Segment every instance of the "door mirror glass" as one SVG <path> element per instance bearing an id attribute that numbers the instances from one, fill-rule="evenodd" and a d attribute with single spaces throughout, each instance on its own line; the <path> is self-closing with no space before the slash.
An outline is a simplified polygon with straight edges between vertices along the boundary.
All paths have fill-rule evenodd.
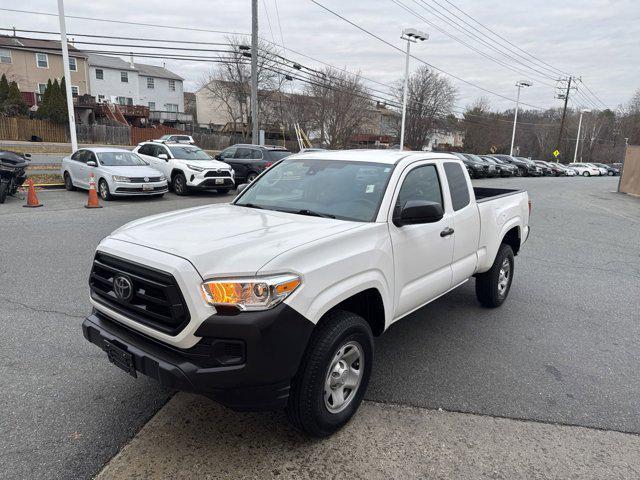
<path id="1" fill-rule="evenodd" d="M 92 167 L 96 167 L 97 165 L 95 161 L 91 160 L 86 162 L 87 166 Z"/>
<path id="2" fill-rule="evenodd" d="M 439 203 L 425 200 L 408 200 L 401 209 L 398 215 L 393 220 L 395 225 L 400 226 L 416 224 L 433 223 L 443 219 L 444 213 L 442 206 Z"/>
<path id="3" fill-rule="evenodd" d="M 240 194 L 249 184 L 247 183 L 242 184 L 238 185 L 237 189 L 237 193 Z"/>
<path id="4" fill-rule="evenodd" d="M 158 156 L 159 159 L 162 159 L 168 161 L 168 155 L 165 153 L 160 153 Z"/>

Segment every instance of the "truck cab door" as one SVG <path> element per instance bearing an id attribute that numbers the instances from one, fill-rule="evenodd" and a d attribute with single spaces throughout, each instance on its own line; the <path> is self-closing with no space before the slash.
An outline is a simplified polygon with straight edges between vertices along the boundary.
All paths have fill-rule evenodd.
<path id="1" fill-rule="evenodd" d="M 479 243 L 480 231 L 480 218 L 477 204 L 471 201 L 472 196 L 471 185 L 460 164 L 456 162 L 448 162 L 444 161 L 443 166 L 448 185 L 448 191 L 453 212 L 453 222 L 454 234 L 452 235 L 454 248 L 451 266 L 452 270 L 452 286 L 456 286 L 471 277 L 475 272 L 478 262 L 477 252 Z"/>
<path id="2" fill-rule="evenodd" d="M 453 219 L 450 210 L 445 208 L 439 172 L 435 162 L 424 161 L 408 166 L 400 178 L 400 188 L 396 190 L 389 218 L 389 226 L 394 258 L 395 278 L 395 319 L 407 314 L 443 294 L 451 288 L 452 282 L 451 260 L 454 246 L 452 236 L 448 232 L 453 226 Z M 426 200 L 440 203 L 445 213 L 443 218 L 436 222 L 399 226 L 393 223 L 393 218 L 408 200 Z"/>

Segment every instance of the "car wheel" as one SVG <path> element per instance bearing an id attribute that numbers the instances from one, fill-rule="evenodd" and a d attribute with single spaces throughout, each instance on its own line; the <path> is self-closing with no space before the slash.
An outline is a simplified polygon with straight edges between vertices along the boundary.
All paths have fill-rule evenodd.
<path id="1" fill-rule="evenodd" d="M 172 182 L 172 186 L 174 191 L 176 195 L 183 196 L 187 194 L 187 189 L 186 178 L 181 172 L 173 176 Z"/>
<path id="2" fill-rule="evenodd" d="M 76 188 L 73 184 L 73 182 L 69 173 L 65 171 L 64 176 L 64 181 L 65 187 L 67 191 L 74 191 L 77 189 Z"/>
<path id="3" fill-rule="evenodd" d="M 346 424 L 356 412 L 364 396 L 371 375 L 373 355 L 373 336 L 369 325 L 362 317 L 350 312 L 338 310 L 328 313 L 316 329 L 311 338 L 298 371 L 292 380 L 289 399 L 286 409 L 289 421 L 298 429 L 311 436 L 322 437 L 330 435 Z"/>
<path id="4" fill-rule="evenodd" d="M 112 199 L 107 182 L 103 179 L 101 179 L 98 184 L 98 192 L 100 196 L 103 201 L 108 201 Z"/>
<path id="5" fill-rule="evenodd" d="M 612 176 L 615 174 L 611 171 L 608 171 L 608 176 Z"/>
<path id="6" fill-rule="evenodd" d="M 586 177 L 590 176 L 590 173 L 587 171 L 583 172 L 582 175 Z"/>
<path id="7" fill-rule="evenodd" d="M 258 175 L 256 172 L 251 172 L 247 175 L 246 182 L 249 183 L 253 182 Z"/>
<path id="8" fill-rule="evenodd" d="M 510 289 L 513 277 L 514 267 L 514 256 L 513 251 L 509 245 L 502 244 L 499 249 L 491 269 L 487 272 L 476 275 L 476 295 L 481 304 L 487 307 L 494 308 L 500 306 L 506 299 Z"/>

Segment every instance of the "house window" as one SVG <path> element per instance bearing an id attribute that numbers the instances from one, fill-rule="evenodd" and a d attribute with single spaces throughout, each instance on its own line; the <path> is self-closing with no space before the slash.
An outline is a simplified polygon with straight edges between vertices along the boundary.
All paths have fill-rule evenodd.
<path id="1" fill-rule="evenodd" d="M 39 83 L 38 86 L 38 93 L 43 95 L 47 87 L 47 84 L 43 83 Z"/>
<path id="2" fill-rule="evenodd" d="M 147 78 L 147 88 L 150 89 L 154 89 L 154 78 L 148 77 Z"/>
<path id="3" fill-rule="evenodd" d="M 48 55 L 44 53 L 36 53 L 36 57 L 37 65 L 38 68 L 49 68 L 48 59 Z"/>
<path id="4" fill-rule="evenodd" d="M 169 85 L 169 90 L 171 91 L 175 91 L 176 89 L 175 80 L 170 80 L 168 81 Z"/>
<path id="5" fill-rule="evenodd" d="M 132 106 L 133 104 L 133 98 L 129 97 L 127 97 L 126 102 L 127 105 Z"/>
<path id="6" fill-rule="evenodd" d="M 118 105 L 126 105 L 126 98 L 121 96 L 117 97 L 117 99 Z"/>
<path id="7" fill-rule="evenodd" d="M 71 91 L 73 96 L 78 96 L 79 94 L 79 87 L 77 86 L 71 86 Z"/>
<path id="8" fill-rule="evenodd" d="M 165 104 L 166 110 L 166 111 L 171 112 L 178 112 L 178 105 L 176 104 Z"/>
<path id="9" fill-rule="evenodd" d="M 96 69 L 95 72 L 96 79 L 104 79 L 104 74 L 103 69 Z"/>
<path id="10" fill-rule="evenodd" d="M 155 102 L 149 102 L 148 104 L 149 110 L 155 111 Z"/>
<path id="11" fill-rule="evenodd" d="M 7 64 L 11 64 L 12 60 L 11 51 L 9 50 L 4 49 L 0 49 L 0 63 Z"/>
<path id="12" fill-rule="evenodd" d="M 77 65 L 76 58 L 72 57 L 69 57 L 69 65 L 70 71 L 77 71 Z"/>
<path id="13" fill-rule="evenodd" d="M 105 96 L 103 95 L 98 95 L 98 103 L 103 103 L 105 99 Z"/>
<path id="14" fill-rule="evenodd" d="M 121 71 L 121 82 L 124 83 L 128 83 L 128 72 L 124 71 Z"/>

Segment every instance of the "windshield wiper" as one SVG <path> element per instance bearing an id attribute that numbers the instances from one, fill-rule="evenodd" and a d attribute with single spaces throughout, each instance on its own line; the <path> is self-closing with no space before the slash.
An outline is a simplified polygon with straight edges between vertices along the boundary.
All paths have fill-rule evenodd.
<path id="1" fill-rule="evenodd" d="M 238 204 L 236 205 L 241 206 L 249 208 L 260 209 L 264 209 L 264 207 L 251 203 L 247 203 L 245 204 Z"/>
<path id="2" fill-rule="evenodd" d="M 331 218 L 336 219 L 335 215 L 317 212 L 312 210 L 306 209 L 302 209 L 291 213 L 295 213 L 303 215 L 320 217 L 325 218 Z"/>

